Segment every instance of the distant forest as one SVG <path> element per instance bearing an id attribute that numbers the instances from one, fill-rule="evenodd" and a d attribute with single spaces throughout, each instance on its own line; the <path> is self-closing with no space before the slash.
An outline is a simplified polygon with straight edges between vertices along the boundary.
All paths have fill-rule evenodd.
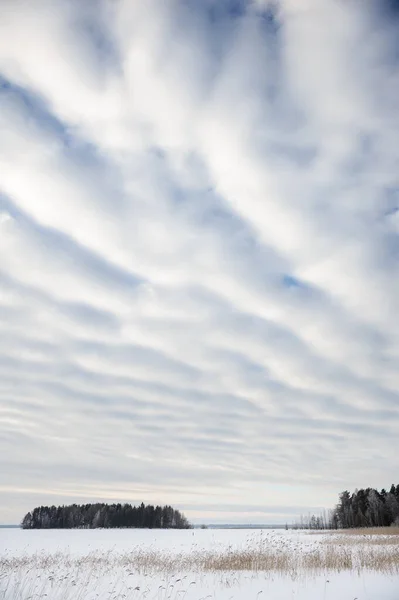
<path id="1" fill-rule="evenodd" d="M 36 507 L 32 512 L 28 512 L 23 519 L 21 525 L 23 529 L 48 529 L 52 528 L 63 529 L 78 528 L 83 529 L 106 528 L 136 528 L 187 529 L 192 527 L 184 515 L 170 506 L 155 506 L 142 504 L 136 507 L 129 504 L 110 504 L 98 503 L 94 504 L 59 506 L 44 506 Z"/>
<path id="2" fill-rule="evenodd" d="M 385 488 L 380 491 L 370 488 L 355 490 L 352 494 L 346 490 L 339 495 L 339 501 L 334 509 L 319 516 L 314 515 L 300 518 L 300 522 L 293 526 L 296 528 L 317 529 L 340 529 L 388 526 L 394 525 L 399 526 L 399 485 L 392 485 L 388 493 Z"/>

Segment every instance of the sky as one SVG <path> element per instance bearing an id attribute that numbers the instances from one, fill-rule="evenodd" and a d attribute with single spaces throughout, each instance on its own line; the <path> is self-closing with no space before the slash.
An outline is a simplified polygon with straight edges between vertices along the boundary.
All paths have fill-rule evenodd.
<path id="1" fill-rule="evenodd" d="M 17 523 L 35 505 L 96 501 L 171 504 L 196 523 L 280 523 L 335 505 L 341 490 L 398 484 L 399 416 L 399 142 L 399 5 L 391 0 L 145 0 L 0 0 L 0 523 Z"/>

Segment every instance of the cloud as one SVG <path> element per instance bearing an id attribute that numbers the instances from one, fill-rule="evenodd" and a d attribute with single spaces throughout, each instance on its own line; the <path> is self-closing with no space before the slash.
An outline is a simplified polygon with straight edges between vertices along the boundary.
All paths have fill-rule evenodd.
<path id="1" fill-rule="evenodd" d="M 14 523 L 34 504 L 84 499 L 168 502 L 187 508 L 188 517 L 245 520 L 254 512 L 283 520 L 302 507 L 331 506 L 342 488 L 389 485 L 396 475 L 392 446 L 399 432 L 398 395 L 398 157 L 397 143 L 399 79 L 394 45 L 399 24 L 382 4 L 311 0 L 271 2 L 99 1 L 83 5 L 75 0 L 40 1 L 3 1 L 0 11 L 0 441 L 1 455 L 0 488 L 8 506 L 0 520 Z"/>

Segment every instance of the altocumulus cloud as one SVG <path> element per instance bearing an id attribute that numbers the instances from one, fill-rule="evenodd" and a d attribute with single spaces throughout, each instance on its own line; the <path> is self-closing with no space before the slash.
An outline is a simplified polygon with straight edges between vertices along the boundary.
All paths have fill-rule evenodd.
<path id="1" fill-rule="evenodd" d="M 0 10 L 0 468 L 1 522 L 15 522 L 34 504 L 97 500 L 168 502 L 186 509 L 188 517 L 201 520 L 279 521 L 314 506 L 329 506 L 344 487 L 389 485 L 397 474 L 399 354 L 399 231 L 398 192 L 399 70 L 397 60 L 399 13 L 392 2 L 321 0 L 240 1 L 214 0 L 112 0 L 2 0 Z"/>

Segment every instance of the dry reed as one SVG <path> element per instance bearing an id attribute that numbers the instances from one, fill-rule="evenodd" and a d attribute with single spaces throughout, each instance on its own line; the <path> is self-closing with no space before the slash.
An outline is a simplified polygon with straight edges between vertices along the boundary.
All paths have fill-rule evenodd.
<path id="1" fill-rule="evenodd" d="M 147 598 L 146 588 L 136 582 L 160 580 L 161 584 L 155 597 L 159 600 L 183 600 L 190 586 L 204 576 L 212 575 L 229 586 L 242 575 L 254 577 L 260 574 L 264 577 L 287 576 L 293 579 L 329 573 L 352 572 L 359 574 L 365 570 L 390 575 L 399 575 L 399 544 L 385 543 L 386 539 L 399 540 L 399 537 L 382 535 L 344 535 L 333 532 L 309 543 L 290 538 L 252 537 L 244 547 L 216 550 L 202 550 L 194 546 L 189 550 L 180 552 L 168 551 L 146 546 L 137 546 L 131 552 L 103 551 L 94 551 L 82 556 L 73 555 L 63 552 L 16 555 L 6 554 L 0 558 L 0 599 L 11 600 L 35 600 L 39 598 L 55 600 L 84 600 L 89 597 L 106 597 L 110 600 L 129 598 L 135 600 Z M 105 585 L 109 585 L 104 596 Z M 92 595 L 87 595 L 88 589 Z"/>
<path id="2" fill-rule="evenodd" d="M 383 536 L 399 536 L 399 527 L 393 526 L 389 527 L 378 527 L 346 529 L 337 530 L 333 530 L 331 533 L 339 535 L 354 536 L 364 536 L 364 535 L 376 537 Z M 326 530 L 321 533 L 326 534 Z"/>
<path id="3" fill-rule="evenodd" d="M 399 543 L 392 544 L 386 539 L 371 540 L 360 537 L 355 539 L 350 536 L 336 536 L 322 540 L 320 544 L 312 546 L 310 550 L 297 551 L 295 545 L 281 544 L 273 548 L 265 543 L 227 551 L 219 551 L 195 550 L 190 552 L 170 553 L 154 549 L 139 548 L 127 553 L 107 552 L 94 552 L 78 557 L 60 552 L 52 554 L 38 553 L 30 555 L 6 556 L 0 558 L 0 578 L 9 572 L 24 571 L 56 572 L 60 570 L 102 573 L 111 572 L 116 569 L 121 569 L 136 573 L 155 573 L 239 571 L 288 573 L 355 570 L 364 569 L 388 573 L 399 573 Z"/>

